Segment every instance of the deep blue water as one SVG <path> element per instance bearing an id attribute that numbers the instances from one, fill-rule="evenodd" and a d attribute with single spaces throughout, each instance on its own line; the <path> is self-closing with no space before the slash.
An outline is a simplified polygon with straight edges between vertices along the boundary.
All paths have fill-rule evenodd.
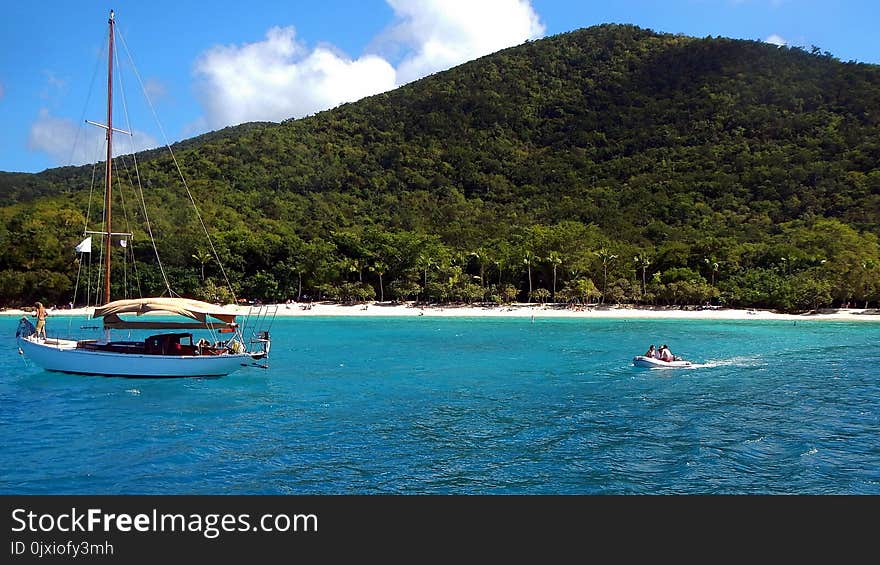
<path id="1" fill-rule="evenodd" d="M 589 494 L 829 493 L 880 494 L 880 323 L 641 320 L 456 319 L 426 318 L 279 318 L 274 324 L 271 370 L 247 369 L 220 379 L 122 379 L 45 373 L 16 354 L 14 316 L 0 319 L 0 494 L 361 494 L 384 493 Z M 673 352 L 703 364 L 687 371 L 634 369 L 630 360 L 651 344 L 669 343 Z M 49 334 L 68 326 L 65 318 L 52 317 Z"/>

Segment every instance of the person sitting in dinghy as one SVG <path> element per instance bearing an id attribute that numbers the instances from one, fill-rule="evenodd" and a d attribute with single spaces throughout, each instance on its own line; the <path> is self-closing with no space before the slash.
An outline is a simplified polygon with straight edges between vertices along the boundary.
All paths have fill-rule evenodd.
<path id="1" fill-rule="evenodd" d="M 660 355 L 659 359 L 666 362 L 670 362 L 675 360 L 675 356 L 671 352 L 667 345 L 665 344 L 660 347 Z"/>
<path id="2" fill-rule="evenodd" d="M 649 348 L 645 354 L 644 353 L 644 357 L 651 358 L 655 358 L 657 352 L 654 344 L 651 344 Z"/>

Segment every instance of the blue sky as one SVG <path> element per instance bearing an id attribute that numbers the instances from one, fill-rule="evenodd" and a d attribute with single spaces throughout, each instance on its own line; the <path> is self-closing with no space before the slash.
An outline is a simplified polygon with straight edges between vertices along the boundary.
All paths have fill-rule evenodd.
<path id="1" fill-rule="evenodd" d="M 875 41 L 876 5 L 868 0 L 605 0 L 600 2 L 553 0 L 214 0 L 209 2 L 156 0 L 80 1 L 47 0 L 39 3 L 9 2 L 0 11 L 0 170 L 34 172 L 52 167 L 100 160 L 102 133 L 82 120 L 105 121 L 106 53 L 107 16 L 112 7 L 125 46 L 118 49 L 125 100 L 115 99 L 114 126 L 136 132 L 116 145 L 121 152 L 169 143 L 241 122 L 299 117 L 395 87 L 474 58 L 524 41 L 603 23 L 630 23 L 660 32 L 752 39 L 810 48 L 813 44 L 841 59 L 880 64 L 880 45 Z"/>

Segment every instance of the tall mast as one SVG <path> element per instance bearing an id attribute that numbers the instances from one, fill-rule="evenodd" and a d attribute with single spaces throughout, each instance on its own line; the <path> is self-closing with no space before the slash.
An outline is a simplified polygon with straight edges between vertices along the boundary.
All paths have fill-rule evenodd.
<path id="1" fill-rule="evenodd" d="M 104 303 L 110 302 L 110 274 L 112 241 L 111 216 L 111 191 L 112 169 L 112 82 L 114 31 L 114 13 L 111 9 L 109 17 L 108 82 L 106 137 L 107 144 L 105 183 L 105 199 L 104 203 L 106 232 L 105 237 L 105 266 L 104 289 Z"/>

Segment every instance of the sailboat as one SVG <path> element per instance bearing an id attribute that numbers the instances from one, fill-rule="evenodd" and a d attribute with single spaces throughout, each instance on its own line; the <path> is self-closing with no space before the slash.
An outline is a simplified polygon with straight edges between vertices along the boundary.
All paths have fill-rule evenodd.
<path id="1" fill-rule="evenodd" d="M 138 377 L 214 377 L 227 375 L 245 366 L 269 367 L 266 363 L 271 344 L 268 328 L 260 330 L 256 324 L 271 322 L 268 311 L 248 312 L 244 326 L 237 324 L 238 311 L 198 300 L 172 296 L 111 300 L 111 242 L 132 234 L 114 232 L 111 223 L 112 142 L 114 130 L 112 118 L 115 18 L 112 10 L 109 19 L 109 57 L 106 125 L 89 122 L 106 130 L 106 148 L 104 210 L 104 229 L 99 232 L 86 232 L 104 237 L 104 304 L 94 309 L 91 318 L 103 320 L 103 339 L 69 339 L 40 337 L 26 317 L 22 318 L 16 335 L 20 353 L 47 371 L 91 375 Z M 113 340 L 110 333 L 115 330 L 139 330 L 150 330 L 149 335 L 141 339 Z M 202 338 L 195 340 L 192 330 L 206 330 L 213 339 Z M 87 237 L 76 249 L 81 252 L 90 248 L 91 240 Z M 246 341 L 245 332 L 251 320 L 255 321 L 252 333 Z"/>

